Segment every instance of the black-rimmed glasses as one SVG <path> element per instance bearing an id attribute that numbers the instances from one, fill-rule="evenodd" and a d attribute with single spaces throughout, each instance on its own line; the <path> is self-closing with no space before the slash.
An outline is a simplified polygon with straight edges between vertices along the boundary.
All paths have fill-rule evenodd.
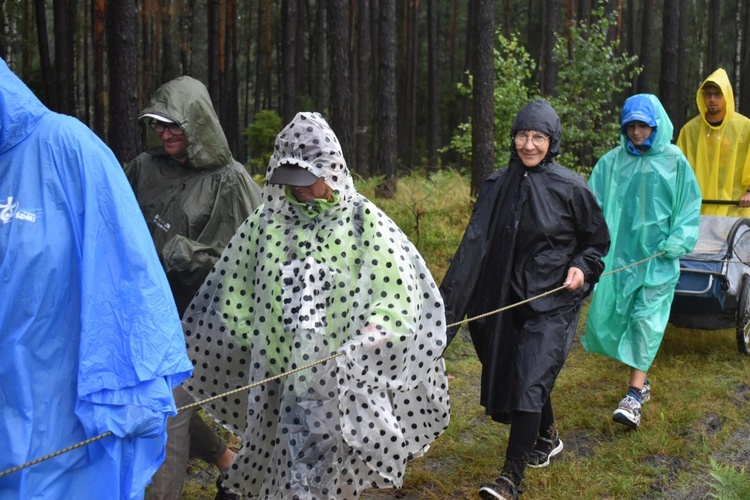
<path id="1" fill-rule="evenodd" d="M 160 135 L 167 129 L 172 135 L 183 135 L 184 131 L 180 127 L 179 125 L 166 123 L 154 120 L 151 120 L 149 123 L 150 127 L 154 130 L 154 132 Z"/>

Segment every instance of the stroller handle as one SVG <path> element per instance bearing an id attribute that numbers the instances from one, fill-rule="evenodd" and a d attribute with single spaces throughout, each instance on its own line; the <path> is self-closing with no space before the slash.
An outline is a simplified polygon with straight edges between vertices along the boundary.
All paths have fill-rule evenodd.
<path id="1" fill-rule="evenodd" d="M 703 199 L 702 204 L 724 205 L 738 205 L 739 203 L 738 201 L 732 200 L 719 200 Z"/>

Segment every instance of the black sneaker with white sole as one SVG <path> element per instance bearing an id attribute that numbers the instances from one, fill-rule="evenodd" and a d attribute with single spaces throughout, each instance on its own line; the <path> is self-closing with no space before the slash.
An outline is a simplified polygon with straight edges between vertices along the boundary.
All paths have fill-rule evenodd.
<path id="1" fill-rule="evenodd" d="M 563 443 L 556 431 L 554 437 L 550 439 L 542 437 L 538 437 L 534 448 L 529 456 L 528 468 L 542 468 L 548 466 L 550 463 L 551 458 L 559 454 L 563 449 Z"/>
<path id="2" fill-rule="evenodd" d="M 516 500 L 518 497 L 518 487 L 512 479 L 506 475 L 504 473 L 492 483 L 484 484 L 480 487 L 479 494 L 482 499 L 487 500 Z"/>

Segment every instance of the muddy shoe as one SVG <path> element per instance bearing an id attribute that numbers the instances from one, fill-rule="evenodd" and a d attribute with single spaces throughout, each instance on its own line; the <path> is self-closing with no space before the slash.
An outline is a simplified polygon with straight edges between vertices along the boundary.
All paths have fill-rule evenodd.
<path id="1" fill-rule="evenodd" d="M 548 466 L 550 463 L 551 458 L 559 454 L 563 449 L 563 442 L 559 439 L 559 434 L 555 431 L 553 439 L 538 437 L 534 448 L 529 456 L 529 460 L 528 467 L 533 468 L 542 468 Z"/>
<path id="2" fill-rule="evenodd" d="M 641 403 L 636 399 L 630 395 L 626 395 L 619 404 L 613 415 L 613 420 L 618 423 L 625 425 L 633 429 L 638 429 L 641 421 Z"/>
<path id="3" fill-rule="evenodd" d="M 480 487 L 479 494 L 482 499 L 487 500 L 516 500 L 518 497 L 518 487 L 511 478 L 504 474 L 503 474 L 492 483 L 484 484 Z"/>

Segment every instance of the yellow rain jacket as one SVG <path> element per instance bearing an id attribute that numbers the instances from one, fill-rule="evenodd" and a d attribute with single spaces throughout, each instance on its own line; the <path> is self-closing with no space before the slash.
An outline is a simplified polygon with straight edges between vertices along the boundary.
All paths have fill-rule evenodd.
<path id="1" fill-rule="evenodd" d="M 738 200 L 750 186 L 750 119 L 736 112 L 733 93 L 729 78 L 725 70 L 720 68 L 710 75 L 697 90 L 696 101 L 700 114 L 688 122 L 682 129 L 678 138 L 677 145 L 687 158 L 696 175 L 704 200 Z M 726 104 L 726 114 L 721 124 L 717 126 L 711 126 L 705 118 L 707 109 L 701 90 L 705 82 L 713 82 L 721 88 Z M 735 205 L 704 204 L 701 213 L 705 214 L 738 217 L 750 217 L 750 208 L 741 208 Z"/>

